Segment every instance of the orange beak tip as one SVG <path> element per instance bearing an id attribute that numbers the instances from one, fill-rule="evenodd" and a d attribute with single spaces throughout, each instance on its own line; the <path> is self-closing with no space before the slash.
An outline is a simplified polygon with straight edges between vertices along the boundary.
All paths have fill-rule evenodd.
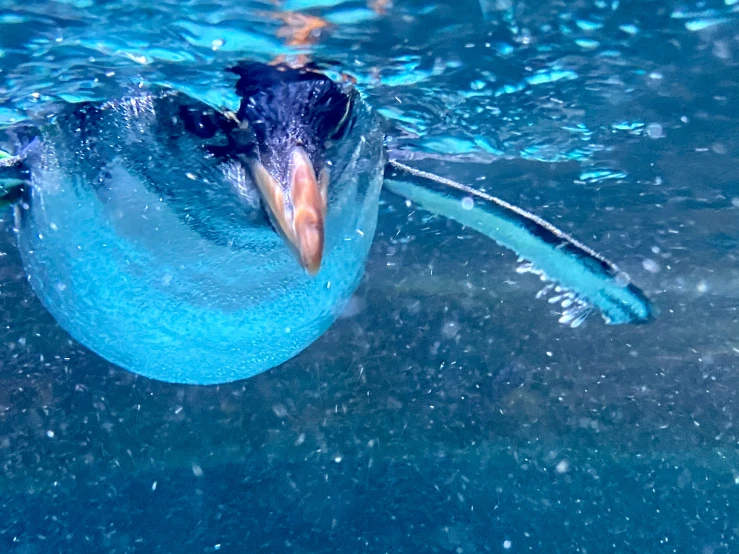
<path id="1" fill-rule="evenodd" d="M 296 147 L 291 154 L 288 190 L 283 191 L 276 180 L 259 161 L 251 164 L 252 172 L 274 223 L 297 256 L 299 263 L 309 275 L 314 276 L 319 272 L 324 252 L 326 205 L 328 178 L 328 171 L 322 171 L 318 180 L 313 165 L 304 148 Z M 289 212 L 286 207 L 288 202 L 293 206 Z"/>
<path id="2" fill-rule="evenodd" d="M 324 244 L 325 197 L 317 180 L 313 166 L 305 151 L 301 148 L 296 148 L 293 152 L 291 159 L 290 190 L 293 206 L 295 210 L 293 224 L 296 246 L 299 252 L 302 264 L 310 275 L 314 275 L 319 271 L 323 256 Z"/>
<path id="3" fill-rule="evenodd" d="M 300 210 L 296 215 L 295 220 L 295 233 L 297 240 L 297 247 L 300 253 L 301 263 L 310 275 L 315 275 L 319 271 L 322 260 L 324 248 L 324 235 L 323 222 L 320 215 L 311 210 L 307 211 Z"/>

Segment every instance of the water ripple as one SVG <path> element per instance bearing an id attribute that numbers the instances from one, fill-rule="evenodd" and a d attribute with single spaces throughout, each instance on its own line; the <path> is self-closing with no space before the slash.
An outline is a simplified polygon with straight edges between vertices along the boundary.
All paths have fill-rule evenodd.
<path id="1" fill-rule="evenodd" d="M 578 160 L 591 172 L 606 164 L 610 151 L 625 140 L 648 141 L 655 138 L 650 128 L 668 132 L 698 108 L 712 110 L 700 67 L 718 64 L 729 70 L 736 67 L 731 23 L 736 23 L 739 4 L 733 0 L 718 2 L 672 2 L 652 3 L 612 0 L 553 2 L 521 11 L 513 1 L 493 0 L 430 3 L 422 1 L 288 0 L 279 4 L 251 0 L 238 3 L 208 0 L 145 2 L 74 0 L 23 4 L 0 0 L 0 125 L 9 125 L 46 109 L 50 101 L 62 99 L 71 102 L 107 98 L 118 87 L 141 79 L 176 86 L 214 104 L 232 106 L 236 103 L 222 69 L 240 59 L 312 59 L 331 63 L 332 74 L 349 73 L 393 126 L 392 147 L 450 156 L 463 154 L 509 156 L 547 161 Z M 689 76 L 680 72 L 687 59 L 696 70 Z"/>

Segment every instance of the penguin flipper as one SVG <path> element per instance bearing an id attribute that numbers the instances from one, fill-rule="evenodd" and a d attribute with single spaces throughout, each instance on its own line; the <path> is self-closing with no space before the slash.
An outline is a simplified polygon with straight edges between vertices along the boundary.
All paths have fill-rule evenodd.
<path id="1" fill-rule="evenodd" d="M 418 170 L 397 161 L 389 161 L 386 167 L 384 186 L 389 191 L 419 204 L 422 208 L 456 221 L 489 237 L 498 244 L 515 252 L 526 262 L 516 270 L 520 273 L 534 273 L 550 283 L 536 297 L 553 292 L 550 302 L 561 302 L 563 310 L 559 322 L 574 327 L 579 326 L 595 306 L 608 324 L 622 324 L 646 322 L 654 316 L 654 309 L 644 292 L 631 282 L 626 274 L 614 264 L 572 237 L 537 216 L 497 198 L 468 186 L 431 173 Z"/>

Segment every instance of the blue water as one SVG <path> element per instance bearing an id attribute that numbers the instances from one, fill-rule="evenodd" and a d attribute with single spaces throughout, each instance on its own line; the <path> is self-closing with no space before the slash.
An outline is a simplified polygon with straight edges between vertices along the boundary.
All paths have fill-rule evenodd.
<path id="1" fill-rule="evenodd" d="M 52 101 L 103 100 L 125 80 L 172 84 L 217 103 L 234 102 L 221 80 L 222 68 L 243 57 L 268 61 L 279 55 L 322 59 L 356 78 L 370 102 L 392 121 L 391 144 L 422 167 L 490 191 L 555 223 L 618 263 L 654 300 L 661 315 L 646 326 L 611 327 L 594 317 L 577 329 L 560 326 L 551 304 L 534 298 L 542 285 L 533 275 L 515 273 L 516 257 L 473 232 L 385 196 L 364 280 L 341 319 L 317 342 L 293 360 L 248 380 L 216 387 L 177 386 L 145 379 L 111 365 L 72 340 L 40 305 L 24 275 L 9 210 L 2 213 L 0 272 L 0 552 L 82 552 L 738 552 L 739 544 L 738 364 L 739 246 L 739 118 L 737 110 L 737 2 L 396 2 L 381 9 L 359 2 L 214 3 L 210 2 L 77 2 L 0 2 L 0 124 L 36 119 Z M 306 36 L 281 9 L 321 17 L 328 24 Z"/>

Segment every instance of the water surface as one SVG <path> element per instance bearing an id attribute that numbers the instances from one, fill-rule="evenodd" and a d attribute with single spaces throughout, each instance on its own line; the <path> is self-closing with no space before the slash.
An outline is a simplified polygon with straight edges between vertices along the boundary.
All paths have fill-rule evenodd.
<path id="1" fill-rule="evenodd" d="M 305 56 L 335 63 L 334 70 L 354 75 L 371 103 L 393 122 L 392 145 L 421 167 L 473 184 L 549 219 L 618 263 L 654 299 L 661 315 L 647 326 L 610 327 L 594 316 L 577 330 L 558 325 L 554 306 L 535 297 L 542 284 L 533 276 L 515 273 L 516 257 L 469 231 L 387 196 L 364 280 L 347 313 L 318 342 L 291 362 L 247 381 L 216 387 L 175 386 L 152 381 L 113 367 L 72 341 L 47 314 L 31 291 L 15 249 L 10 210 L 3 213 L 0 247 L 0 542 L 3 552 L 608 552 L 734 552 L 739 550 L 739 456 L 737 452 L 739 229 L 737 78 L 737 2 L 650 1 L 379 3 L 297 0 L 282 2 L 76 2 L 0 2 L 0 124 L 36 117 L 51 101 L 101 99 L 123 80 L 174 83 L 216 103 L 232 102 L 220 70 L 236 60 Z"/>

